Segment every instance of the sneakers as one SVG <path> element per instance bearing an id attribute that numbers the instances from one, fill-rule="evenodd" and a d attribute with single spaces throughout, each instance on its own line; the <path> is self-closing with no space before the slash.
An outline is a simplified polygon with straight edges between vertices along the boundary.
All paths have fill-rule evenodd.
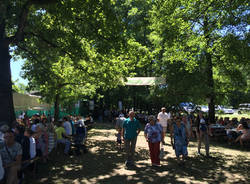
<path id="1" fill-rule="evenodd" d="M 129 167 L 134 166 L 134 163 L 130 161 L 125 161 L 125 167 Z"/>

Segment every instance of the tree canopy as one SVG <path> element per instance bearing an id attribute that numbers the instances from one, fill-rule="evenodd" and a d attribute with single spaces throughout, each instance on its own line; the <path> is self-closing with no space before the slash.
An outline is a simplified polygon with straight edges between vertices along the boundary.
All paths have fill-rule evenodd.
<path id="1" fill-rule="evenodd" d="M 11 81 L 9 64 L 11 51 L 14 56 L 19 56 L 26 59 L 23 76 L 29 80 L 29 87 L 40 91 L 46 101 L 51 102 L 67 99 L 77 99 L 92 95 L 118 86 L 121 78 L 132 76 L 153 76 L 166 78 L 167 86 L 145 87 L 144 91 L 138 88 L 142 95 L 140 99 L 146 99 L 150 103 L 155 101 L 173 104 L 188 100 L 201 103 L 209 100 L 210 118 L 213 122 L 214 112 L 214 105 L 220 103 L 237 103 L 234 94 L 248 96 L 249 90 L 249 2 L 245 0 L 228 1 L 210 0 L 206 1 L 200 0 L 170 0 L 166 1 L 162 0 L 153 1 L 147 0 L 122 0 L 118 1 L 108 0 L 98 0 L 92 1 L 72 0 L 68 1 L 58 0 L 2 0 L 0 6 L 0 101 L 6 108 L 0 109 L 0 121 L 6 121 L 10 123 L 14 119 Z"/>

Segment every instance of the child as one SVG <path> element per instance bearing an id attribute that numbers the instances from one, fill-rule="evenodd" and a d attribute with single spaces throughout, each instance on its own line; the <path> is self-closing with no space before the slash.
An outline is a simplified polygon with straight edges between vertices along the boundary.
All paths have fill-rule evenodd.
<path id="1" fill-rule="evenodd" d="M 74 124 L 75 126 L 76 133 L 74 137 L 74 140 L 76 148 L 76 154 L 79 155 L 81 154 L 81 150 L 84 152 L 82 153 L 87 153 L 88 151 L 86 147 L 85 143 L 87 136 L 87 130 L 83 121 L 80 120 L 78 121 Z"/>
<path id="2" fill-rule="evenodd" d="M 118 133 L 116 135 L 117 139 L 116 143 L 117 141 L 117 148 L 119 145 L 119 149 L 121 149 L 121 142 L 122 144 L 121 137 L 121 129 L 118 129 Z"/>

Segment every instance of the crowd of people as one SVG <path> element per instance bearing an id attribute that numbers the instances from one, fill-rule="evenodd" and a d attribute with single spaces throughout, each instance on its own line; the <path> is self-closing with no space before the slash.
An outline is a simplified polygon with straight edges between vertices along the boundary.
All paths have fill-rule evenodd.
<path id="1" fill-rule="evenodd" d="M 11 129 L 5 126 L 1 127 L 0 134 L 0 181 L 3 181 L 7 184 L 17 184 L 23 176 L 22 169 L 29 169 L 35 173 L 36 167 L 35 160 L 39 159 L 45 163 L 49 161 L 49 157 L 52 152 L 60 152 L 60 149 L 57 149 L 58 145 L 62 145 L 64 148 L 64 152 L 58 154 L 63 154 L 66 156 L 72 154 L 71 148 L 73 148 L 75 154 L 79 155 L 82 153 L 86 153 L 87 151 L 85 144 L 86 139 L 87 135 L 87 130 L 83 118 L 79 116 L 77 117 L 68 116 L 59 121 L 55 122 L 43 115 L 36 114 L 30 118 L 25 115 L 22 119 L 18 119 L 15 123 L 15 126 Z"/>
<path id="2" fill-rule="evenodd" d="M 166 112 L 166 108 L 163 107 L 157 116 L 151 115 L 147 117 L 147 122 L 144 129 L 144 135 L 146 140 L 148 144 L 152 166 L 160 166 L 160 161 L 162 157 L 162 150 L 165 143 L 165 136 L 168 129 L 170 133 L 171 144 L 174 151 L 179 164 L 185 164 L 184 160 L 188 157 L 188 148 L 189 140 L 193 138 L 197 138 L 198 143 L 197 150 L 197 155 L 201 155 L 201 145 L 203 141 L 205 147 L 206 157 L 210 158 L 209 145 L 209 137 L 213 135 L 211 125 L 213 124 L 209 122 L 207 117 L 203 115 L 201 111 L 196 114 L 174 113 Z M 134 156 L 137 138 L 141 130 L 141 126 L 139 122 L 135 117 L 135 112 L 131 111 L 128 114 L 127 119 L 122 112 L 116 120 L 117 139 L 117 143 L 121 148 L 121 143 L 123 140 L 126 154 L 126 159 L 125 166 L 129 167 L 134 165 Z M 236 123 L 235 119 L 226 123 L 224 121 L 223 125 L 230 127 L 232 124 L 237 127 L 236 132 L 236 136 L 231 134 L 228 136 L 234 136 L 234 141 L 243 144 L 243 141 L 250 141 L 250 131 L 249 127 L 250 123 L 249 119 L 241 119 L 241 121 Z M 215 123 L 221 124 L 222 120 L 220 119 Z"/>
<path id="3" fill-rule="evenodd" d="M 64 154 L 66 157 L 72 153 L 72 148 L 77 156 L 87 152 L 85 144 L 87 133 L 86 124 L 90 125 L 93 120 L 90 116 L 87 118 L 68 116 L 59 121 L 55 122 L 51 118 L 44 115 L 36 114 L 30 118 L 26 116 L 19 117 L 15 123 L 15 126 L 10 129 L 5 126 L 0 126 L 0 184 L 2 180 L 9 184 L 16 184 L 22 176 L 22 169 L 28 168 L 34 172 L 36 167 L 34 160 L 38 159 L 45 163 L 49 161 L 51 153 L 61 151 L 60 154 Z M 184 164 L 185 160 L 188 156 L 188 150 L 189 140 L 196 137 L 198 142 L 197 150 L 197 154 L 201 155 L 201 143 L 204 142 L 205 146 L 206 157 L 210 157 L 209 150 L 209 137 L 213 135 L 211 124 L 208 119 L 202 112 L 187 114 L 181 112 L 175 113 L 166 112 L 166 108 L 163 107 L 159 113 L 155 116 L 153 115 L 147 116 L 144 132 L 145 140 L 148 144 L 152 166 L 160 166 L 160 162 L 164 155 L 164 149 L 166 133 L 169 131 L 170 135 L 171 144 L 179 164 Z M 120 112 L 116 119 L 117 141 L 117 146 L 121 149 L 124 142 L 126 157 L 125 167 L 129 167 L 134 166 L 134 159 L 137 137 L 142 129 L 141 124 L 133 110 L 126 113 Z M 239 142 L 242 146 L 244 142 L 250 140 L 249 119 L 242 119 L 238 122 L 235 118 L 231 120 L 221 118 L 216 120 L 216 124 L 224 127 L 228 130 L 227 134 L 229 142 Z M 57 147 L 64 147 L 63 151 Z"/>

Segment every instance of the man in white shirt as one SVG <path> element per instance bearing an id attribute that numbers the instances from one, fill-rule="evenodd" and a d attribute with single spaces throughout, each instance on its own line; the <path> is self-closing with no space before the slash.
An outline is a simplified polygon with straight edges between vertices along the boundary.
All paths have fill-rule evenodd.
<path id="1" fill-rule="evenodd" d="M 35 139 L 32 135 L 33 133 L 31 129 L 27 129 L 26 131 L 25 129 L 24 136 L 25 136 L 29 138 L 30 148 L 30 153 L 29 151 L 30 155 L 30 159 L 31 159 L 35 158 L 36 154 L 36 143 Z"/>
<path id="2" fill-rule="evenodd" d="M 72 127 L 70 122 L 69 122 L 67 117 L 64 117 L 63 119 L 64 121 L 63 126 L 65 130 L 67 136 L 71 136 L 72 134 Z"/>
<path id="3" fill-rule="evenodd" d="M 157 118 L 158 122 L 162 125 L 163 129 L 163 139 L 162 141 L 164 145 L 165 141 L 164 140 L 167 128 L 167 124 L 170 118 L 170 114 L 166 113 L 166 109 L 167 108 L 163 107 L 162 106 L 161 111 L 158 115 Z"/>

